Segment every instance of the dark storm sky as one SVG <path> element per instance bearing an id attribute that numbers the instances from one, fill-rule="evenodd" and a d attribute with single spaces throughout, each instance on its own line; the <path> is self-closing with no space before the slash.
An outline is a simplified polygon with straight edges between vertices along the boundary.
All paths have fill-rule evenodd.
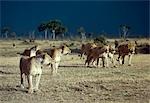
<path id="1" fill-rule="evenodd" d="M 79 1 L 81 0 L 75 1 L 61 1 L 9 1 L 1 1 L 1 26 L 10 26 L 15 32 L 20 33 L 28 32 L 34 29 L 36 30 L 38 25 L 43 21 L 47 21 L 51 19 L 60 19 L 63 23 L 64 25 L 68 27 L 69 31 L 75 33 L 77 29 L 81 26 L 83 26 L 87 32 L 93 32 L 98 33 L 103 31 L 112 34 L 118 34 L 118 28 L 120 24 L 126 24 L 132 27 L 132 34 L 148 35 L 149 33 L 149 4 L 148 0 L 146 1 L 93 1 Z"/>

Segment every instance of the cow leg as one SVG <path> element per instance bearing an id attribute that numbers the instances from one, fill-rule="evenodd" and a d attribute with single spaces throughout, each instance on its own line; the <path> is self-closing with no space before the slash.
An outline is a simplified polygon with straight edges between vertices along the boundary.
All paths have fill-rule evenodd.
<path id="1" fill-rule="evenodd" d="M 95 65 L 94 61 L 96 60 L 94 59 L 91 61 L 93 66 Z"/>
<path id="2" fill-rule="evenodd" d="M 98 68 L 99 62 L 99 58 L 97 58 L 97 64 L 96 64 Z"/>
<path id="3" fill-rule="evenodd" d="M 54 62 L 56 63 L 52 64 L 52 69 L 51 73 L 52 75 L 57 74 L 59 63 L 60 62 Z"/>
<path id="4" fill-rule="evenodd" d="M 110 53 L 109 52 L 109 57 L 111 61 L 112 62 L 114 67 L 116 67 L 114 58 L 114 54 Z"/>
<path id="5" fill-rule="evenodd" d="M 104 67 L 105 67 L 105 63 L 106 61 L 106 66 L 107 68 L 109 64 L 108 63 L 108 56 L 105 52 L 105 55 L 104 53 L 102 58 L 103 66 Z"/>
<path id="6" fill-rule="evenodd" d="M 102 57 L 102 66 L 105 67 L 105 59 L 106 58 Z"/>
<path id="7" fill-rule="evenodd" d="M 117 59 L 117 61 L 119 61 L 121 56 L 120 53 Z"/>
<path id="8" fill-rule="evenodd" d="M 89 64 L 90 56 L 87 56 L 87 58 L 85 62 L 85 66 L 90 66 L 89 65 Z M 87 65 L 87 64 L 88 64 L 88 65 Z"/>
<path id="9" fill-rule="evenodd" d="M 56 65 L 55 67 L 56 63 L 53 63 L 52 65 L 52 69 L 51 73 L 52 75 L 55 74 L 56 69 Z"/>
<path id="10" fill-rule="evenodd" d="M 92 60 L 91 56 L 90 58 L 89 56 L 85 62 L 85 65 L 89 67 L 90 64 Z"/>
<path id="11" fill-rule="evenodd" d="M 123 55 L 122 58 L 122 64 L 126 63 L 125 62 L 125 55 Z"/>
<path id="12" fill-rule="evenodd" d="M 54 71 L 54 63 L 50 65 L 51 67 L 51 75 L 53 75 Z"/>
<path id="13" fill-rule="evenodd" d="M 112 54 L 111 59 L 112 62 L 114 67 L 116 67 L 114 56 L 114 54 Z"/>
<path id="14" fill-rule="evenodd" d="M 91 59 L 94 61 L 91 61 L 93 66 L 95 67 L 97 65 L 95 64 L 96 58 Z"/>
<path id="15" fill-rule="evenodd" d="M 122 63 L 122 58 L 123 58 L 121 54 L 119 54 L 118 57 L 117 61 L 119 61 L 120 66 Z"/>
<path id="16" fill-rule="evenodd" d="M 59 62 L 55 63 L 55 73 L 57 73 L 59 65 Z"/>
<path id="17" fill-rule="evenodd" d="M 20 74 L 21 79 L 21 83 L 20 87 L 23 88 L 24 88 L 24 84 L 23 77 L 23 73 Z"/>
<path id="18" fill-rule="evenodd" d="M 85 62 L 85 66 L 87 66 L 87 64 L 88 60 L 86 58 Z"/>
<path id="19" fill-rule="evenodd" d="M 117 67 L 115 61 L 114 57 L 112 60 L 112 62 L 114 67 Z"/>
<path id="20" fill-rule="evenodd" d="M 36 75 L 36 80 L 35 91 L 36 91 L 40 90 L 38 89 L 41 77 L 41 74 L 37 74 L 39 75 Z"/>
<path id="21" fill-rule="evenodd" d="M 88 67 L 92 61 L 93 58 L 91 56 L 88 61 Z"/>
<path id="22" fill-rule="evenodd" d="M 29 76 L 26 76 L 28 84 L 29 84 L 29 78 L 27 77 Z M 29 85 L 28 86 L 27 88 L 29 88 Z"/>
<path id="23" fill-rule="evenodd" d="M 128 65 L 131 66 L 131 62 L 132 58 L 133 55 L 131 54 L 130 56 L 129 54 Z"/>
<path id="24" fill-rule="evenodd" d="M 109 67 L 108 58 L 106 55 L 105 59 L 106 63 L 106 67 Z"/>
<path id="25" fill-rule="evenodd" d="M 122 64 L 123 57 L 121 56 L 119 56 L 119 64 Z"/>
<path id="26" fill-rule="evenodd" d="M 33 88 L 32 79 L 32 75 L 28 75 L 27 77 L 29 80 L 29 82 L 28 87 L 29 85 L 28 93 L 33 93 Z"/>

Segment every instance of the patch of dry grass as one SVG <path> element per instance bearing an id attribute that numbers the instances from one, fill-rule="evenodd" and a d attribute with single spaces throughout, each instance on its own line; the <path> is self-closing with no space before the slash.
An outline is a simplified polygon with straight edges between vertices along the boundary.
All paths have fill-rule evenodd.
<path id="1" fill-rule="evenodd" d="M 58 70 L 59 74 L 55 76 L 51 76 L 50 73 L 51 69 L 46 67 L 43 68 L 43 72 L 41 80 L 40 87 L 41 92 L 37 93 L 31 94 L 26 93 L 27 89 L 20 89 L 18 86 L 20 82 L 20 72 L 18 67 L 20 56 L 15 54 L 16 52 L 20 52 L 27 48 L 33 45 L 27 45 L 21 44 L 21 41 L 10 41 L 8 42 L 4 41 L 0 41 L 0 55 L 0 103 L 23 103 L 27 102 L 38 103 L 148 103 L 150 100 L 150 65 L 149 60 L 150 62 L 150 55 L 146 55 L 140 54 L 133 56 L 133 66 L 127 66 L 127 63 L 123 66 L 119 66 L 119 64 L 117 68 L 109 67 L 111 68 L 103 68 L 101 67 L 97 68 L 91 67 L 93 68 L 88 68 L 84 66 L 84 60 L 79 58 L 77 54 L 67 55 L 62 58 L 62 61 Z M 49 44 L 56 45 L 62 44 L 64 41 L 59 41 L 54 42 L 50 41 L 35 41 L 43 47 L 49 47 Z M 16 42 L 16 48 L 12 48 L 12 42 Z M 79 46 L 80 42 L 75 42 L 75 46 Z M 65 42 L 70 43 L 72 42 L 65 41 Z M 27 82 L 26 85 L 27 87 Z"/>

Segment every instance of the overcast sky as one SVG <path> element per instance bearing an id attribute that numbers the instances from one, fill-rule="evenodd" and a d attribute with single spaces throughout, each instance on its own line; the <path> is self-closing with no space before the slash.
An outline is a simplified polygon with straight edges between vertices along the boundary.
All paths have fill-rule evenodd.
<path id="1" fill-rule="evenodd" d="M 64 25 L 68 27 L 69 32 L 71 32 L 75 33 L 77 29 L 81 26 L 83 26 L 87 32 L 92 32 L 99 33 L 103 31 L 107 33 L 114 34 L 118 34 L 118 28 L 120 24 L 125 24 L 129 25 L 132 29 L 132 34 L 148 35 L 149 33 L 149 4 L 148 0 L 136 1 L 137 0 L 131 1 L 99 1 L 100 0 L 94 1 L 85 1 L 87 0 L 79 1 L 81 0 L 75 1 L 66 1 L 62 0 L 58 1 L 36 1 L 32 0 L 34 1 L 1 1 L 1 26 L 8 26 L 12 28 L 15 32 L 20 33 L 28 32 L 32 30 L 37 30 L 37 27 L 41 22 L 46 21 L 53 19 L 60 19 L 63 23 Z"/>

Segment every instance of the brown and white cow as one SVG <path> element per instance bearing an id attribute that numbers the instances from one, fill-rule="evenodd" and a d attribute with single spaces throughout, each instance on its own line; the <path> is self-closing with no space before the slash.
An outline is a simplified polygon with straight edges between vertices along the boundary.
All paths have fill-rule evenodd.
<path id="1" fill-rule="evenodd" d="M 36 51 L 39 50 L 39 46 L 35 45 L 37 46 L 30 47 L 32 48 L 26 49 L 22 52 L 24 53 L 17 53 L 23 56 L 28 56 L 29 57 L 36 56 Z"/>
<path id="2" fill-rule="evenodd" d="M 21 57 L 20 62 L 20 66 L 19 64 L 20 68 L 21 83 L 21 87 L 24 88 L 24 84 L 23 80 L 24 82 L 23 78 L 23 74 L 27 76 L 28 84 L 29 90 L 28 88 L 28 93 L 33 93 L 33 91 L 38 91 L 38 89 L 39 85 L 42 72 L 42 65 L 47 64 L 45 65 L 50 65 L 48 64 L 52 63 L 52 58 L 47 54 L 41 54 L 37 56 L 27 57 L 23 56 L 25 57 Z M 34 88 L 33 85 L 32 79 L 34 75 L 36 78 L 36 83 Z"/>
<path id="3" fill-rule="evenodd" d="M 47 49 L 46 49 L 42 51 L 38 50 L 36 54 L 38 54 L 36 55 L 43 53 L 41 52 L 45 52 L 53 59 L 52 68 L 52 74 L 56 74 L 61 60 L 62 56 L 67 54 L 71 53 L 71 50 L 65 45 L 63 45 L 57 48 Z"/>
<path id="4" fill-rule="evenodd" d="M 131 42 L 126 42 L 128 43 L 125 43 L 118 45 L 117 50 L 119 57 L 118 55 L 118 60 L 120 64 L 124 64 L 125 62 L 125 57 L 127 54 L 128 58 L 128 65 L 131 66 L 132 62 L 131 64 L 132 57 L 135 53 L 136 44 Z"/>
<path id="5" fill-rule="evenodd" d="M 109 49 L 108 58 L 110 58 L 110 60 L 113 64 L 114 67 L 116 67 L 116 65 L 114 56 L 116 52 L 115 46 L 111 45 L 109 45 Z"/>

